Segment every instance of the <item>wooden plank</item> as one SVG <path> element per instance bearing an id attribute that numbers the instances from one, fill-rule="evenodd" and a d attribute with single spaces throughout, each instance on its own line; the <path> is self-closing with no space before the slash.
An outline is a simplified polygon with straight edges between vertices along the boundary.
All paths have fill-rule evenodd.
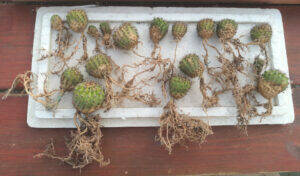
<path id="1" fill-rule="evenodd" d="M 33 2 L 52 3 L 62 3 L 66 4 L 75 3 L 83 4 L 90 3 L 96 3 L 98 2 L 102 4 L 104 3 L 107 4 L 113 4 L 118 3 L 127 4 L 132 2 L 137 3 L 135 2 L 148 4 L 153 2 L 161 4 L 178 2 L 183 3 L 190 3 L 211 4 L 219 3 L 224 4 L 234 4 L 238 3 L 249 4 L 299 4 L 300 2 L 297 0 L 183 0 L 163 0 L 165 1 L 157 0 L 146 0 L 148 1 L 142 0 L 108 0 L 104 1 L 100 0 L 84 0 L 86 1 L 80 0 L 5 0 L 8 2 Z"/>
<path id="2" fill-rule="evenodd" d="M 16 75 L 30 69 L 33 38 L 35 15 L 35 6 L 13 5 L 0 5 L 0 26 L 0 89 L 7 89 L 10 85 Z M 300 24 L 298 21 L 298 16 L 300 16 L 300 6 L 281 6 L 277 8 L 281 11 L 283 18 L 285 31 L 287 52 L 290 70 L 290 75 L 291 79 L 294 84 L 300 84 L 300 72 L 298 58 L 300 58 L 300 52 L 298 52 L 300 45 L 300 34 L 298 31 Z"/>
<path id="3" fill-rule="evenodd" d="M 103 143 L 103 149 L 105 156 L 111 158 L 111 165 L 104 168 L 100 168 L 95 163 L 82 170 L 82 176 L 87 175 L 168 175 L 222 173 L 247 173 L 262 172 L 285 171 L 300 171 L 300 88 L 294 89 L 294 103 L 296 115 L 296 119 L 295 123 L 290 125 L 254 126 L 249 127 L 249 137 L 240 135 L 235 127 L 213 127 L 214 135 L 208 137 L 207 142 L 201 146 L 190 144 L 188 150 L 183 147 L 176 147 L 173 154 L 169 155 L 154 139 L 156 134 L 157 128 L 109 128 L 103 129 L 104 138 Z M 0 129 L 0 175 L 12 176 L 17 175 L 30 175 L 34 176 L 43 175 L 80 175 L 78 170 L 73 170 L 64 164 L 60 164 L 53 160 L 45 159 L 33 159 L 33 155 L 43 150 L 45 145 L 52 138 L 56 141 L 58 153 L 64 154 L 64 141 L 63 136 L 67 135 L 69 129 L 35 129 L 27 127 L 26 120 L 27 98 L 14 97 L 0 102 L 0 123 L 2 126 Z"/>

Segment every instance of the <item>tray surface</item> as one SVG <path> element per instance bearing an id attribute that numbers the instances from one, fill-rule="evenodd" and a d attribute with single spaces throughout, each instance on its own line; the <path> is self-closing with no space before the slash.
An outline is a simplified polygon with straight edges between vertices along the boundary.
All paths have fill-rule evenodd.
<path id="1" fill-rule="evenodd" d="M 178 66 L 178 61 L 187 54 L 192 53 L 199 55 L 202 61 L 204 52 L 201 41 L 196 32 L 196 23 L 203 18 L 211 18 L 216 21 L 226 18 L 234 19 L 239 25 L 238 31 L 236 37 L 241 36 L 241 42 L 250 42 L 249 31 L 255 24 L 268 23 L 272 26 L 273 34 L 272 39 L 267 49 L 271 59 L 270 67 L 280 70 L 288 75 L 288 69 L 281 15 L 278 10 L 268 9 L 217 8 L 157 8 L 135 7 L 105 7 L 83 6 L 81 7 L 45 7 L 39 9 L 36 18 L 36 22 L 33 51 L 32 68 L 33 72 L 41 75 L 47 72 L 49 68 L 53 67 L 53 63 L 47 60 L 41 61 L 37 61 L 43 53 L 53 50 L 57 33 L 50 28 L 50 19 L 53 14 L 59 14 L 65 21 L 65 16 L 69 10 L 76 8 L 84 9 L 87 13 L 90 24 L 96 24 L 102 21 L 110 21 L 112 27 L 117 27 L 123 22 L 128 21 L 138 28 L 141 43 L 136 51 L 142 55 L 149 56 L 152 50 L 153 46 L 149 36 L 149 22 L 155 17 L 162 17 L 170 23 L 169 31 L 165 38 L 160 42 L 161 51 L 163 58 L 174 58 L 175 43 L 171 34 L 171 25 L 176 21 L 184 21 L 188 23 L 188 31 L 186 35 L 179 44 L 176 54 L 177 58 L 174 66 Z M 100 110 L 99 112 L 103 119 L 102 122 L 105 127 L 146 126 L 157 126 L 159 117 L 162 112 L 162 108 L 168 100 L 163 98 L 160 90 L 160 84 L 154 84 L 150 89 L 144 88 L 146 92 L 153 91 L 162 101 L 161 105 L 157 107 L 149 107 L 142 104 L 130 101 L 125 101 L 121 106 L 112 108 L 109 112 L 105 113 Z M 185 97 L 177 102 L 178 106 L 182 113 L 187 113 L 192 116 L 200 118 L 212 125 L 236 125 L 236 121 L 237 111 L 233 97 L 230 92 L 220 96 L 220 106 L 208 109 L 206 114 L 201 107 L 202 96 L 199 90 L 199 79 L 194 77 L 191 90 Z M 75 111 L 72 105 L 72 93 L 67 93 L 63 98 L 53 118 L 53 112 L 46 111 L 44 108 L 29 97 L 27 123 L 32 127 L 49 128 L 64 128 L 74 127 L 73 120 L 73 115 Z M 277 96 L 274 100 L 273 115 L 262 119 L 259 117 L 251 119 L 250 124 L 281 124 L 292 123 L 294 119 L 294 113 L 290 85 L 285 91 Z M 134 63 L 143 60 L 130 52 L 121 50 L 107 49 L 106 53 L 119 65 Z M 244 55 L 251 63 L 259 53 L 259 47 L 255 46 L 251 46 L 248 53 Z M 59 87 L 59 77 L 53 76 L 49 78 L 50 83 L 49 88 L 55 88 Z M 88 42 L 88 54 L 92 57 L 95 43 L 93 39 L 87 36 Z M 211 65 L 218 65 L 213 61 L 216 54 L 213 50 L 209 49 Z M 85 79 L 98 81 L 89 76 L 84 70 L 84 67 L 80 67 Z M 216 36 L 208 41 L 220 48 L 220 45 Z M 41 76 L 38 81 L 37 89 L 42 89 L 43 77 Z M 83 54 L 80 47 L 74 58 L 78 58 Z M 266 101 L 261 96 L 257 94 L 257 98 L 262 102 Z M 248 80 L 242 80 L 242 85 L 250 81 Z M 73 33 L 74 38 L 79 38 L 79 35 Z M 259 112 L 264 108 L 258 107 Z M 69 64 L 76 64 L 75 60 Z M 207 76 L 206 72 L 203 77 Z M 103 82 L 98 82 L 103 85 Z"/>

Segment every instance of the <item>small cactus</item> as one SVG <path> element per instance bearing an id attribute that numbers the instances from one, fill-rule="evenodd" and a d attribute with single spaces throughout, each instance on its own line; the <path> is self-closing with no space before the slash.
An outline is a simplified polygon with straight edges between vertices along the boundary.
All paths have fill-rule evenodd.
<path id="1" fill-rule="evenodd" d="M 262 43 L 262 44 L 265 43 L 269 42 L 271 38 L 272 34 L 272 29 L 270 25 L 268 24 L 260 24 L 262 25 L 257 25 L 252 28 L 250 32 L 250 34 L 252 41 Z"/>
<path id="2" fill-rule="evenodd" d="M 234 20 L 228 19 L 224 19 L 220 21 L 217 26 L 217 35 L 220 39 L 225 40 L 232 39 L 236 33 L 237 31 L 238 25 Z"/>
<path id="3" fill-rule="evenodd" d="M 178 99 L 184 97 L 187 93 L 188 91 L 191 87 L 191 81 L 189 79 L 179 76 L 174 76 L 170 79 L 169 83 L 170 93 L 173 98 Z"/>
<path id="4" fill-rule="evenodd" d="M 64 91 L 72 91 L 76 85 L 82 82 L 83 82 L 83 76 L 80 72 L 78 68 L 74 67 L 73 67 L 66 69 L 62 74 L 60 82 L 60 88 Z"/>
<path id="5" fill-rule="evenodd" d="M 181 22 L 176 22 L 172 27 L 172 34 L 174 38 L 176 41 L 180 41 L 183 38 L 187 31 L 187 25 L 185 23 Z"/>
<path id="6" fill-rule="evenodd" d="M 59 18 L 61 17 L 57 15 L 53 15 L 50 20 L 51 24 L 51 28 L 55 30 L 60 31 L 63 29 L 63 22 L 61 18 Z"/>
<path id="7" fill-rule="evenodd" d="M 110 26 L 108 22 L 102 22 L 102 24 L 101 22 L 99 26 L 101 31 L 103 35 L 103 36 L 107 34 L 111 35 L 112 31 Z"/>
<path id="8" fill-rule="evenodd" d="M 75 32 L 83 32 L 87 25 L 88 21 L 87 15 L 85 11 L 83 10 L 75 9 L 70 11 L 69 11 L 66 17 L 67 18 L 67 22 L 70 28 Z"/>
<path id="9" fill-rule="evenodd" d="M 179 66 L 180 70 L 188 76 L 192 78 L 196 77 L 197 76 L 202 76 L 204 70 L 204 66 L 202 62 L 200 61 L 199 57 L 195 54 L 188 54 L 180 61 Z"/>
<path id="10" fill-rule="evenodd" d="M 259 79 L 258 86 L 258 90 L 263 97 L 267 99 L 269 99 L 273 98 L 281 92 L 285 90 L 287 87 L 289 83 L 288 84 L 288 79 L 285 74 L 284 74 L 277 70 L 267 70 L 269 71 L 265 71 L 261 78 Z"/>
<path id="11" fill-rule="evenodd" d="M 265 61 L 264 60 L 259 58 L 255 58 L 255 60 L 253 64 L 254 68 L 254 71 L 259 75 L 262 71 L 263 68 L 265 64 Z"/>
<path id="12" fill-rule="evenodd" d="M 150 37 L 154 43 L 158 44 L 160 40 L 165 36 L 168 31 L 169 24 L 164 20 L 161 18 L 154 18 L 151 23 L 149 33 L 150 31 Z"/>
<path id="13" fill-rule="evenodd" d="M 75 87 L 73 94 L 73 104 L 76 109 L 80 112 L 85 114 L 89 114 L 101 108 L 101 106 L 103 103 L 105 99 L 105 93 L 102 87 L 94 82 L 82 82 Z"/>
<path id="14" fill-rule="evenodd" d="M 87 33 L 92 37 L 97 38 L 99 38 L 100 37 L 100 33 L 97 28 L 97 27 L 93 25 L 89 25 Z"/>
<path id="15" fill-rule="evenodd" d="M 197 31 L 199 36 L 204 39 L 208 39 L 212 37 L 215 31 L 215 22 L 211 19 L 202 19 L 204 20 L 200 20 L 197 24 Z"/>
<path id="16" fill-rule="evenodd" d="M 137 46 L 139 37 L 138 34 L 137 29 L 129 23 L 124 23 L 114 32 L 113 36 L 114 44 L 119 48 L 127 50 L 130 50 Z"/>
<path id="17" fill-rule="evenodd" d="M 110 75 L 111 71 L 112 71 L 112 67 L 109 56 L 103 53 L 101 53 L 92 57 L 87 61 L 85 66 L 87 73 L 97 78 L 105 78 L 105 76 Z"/>

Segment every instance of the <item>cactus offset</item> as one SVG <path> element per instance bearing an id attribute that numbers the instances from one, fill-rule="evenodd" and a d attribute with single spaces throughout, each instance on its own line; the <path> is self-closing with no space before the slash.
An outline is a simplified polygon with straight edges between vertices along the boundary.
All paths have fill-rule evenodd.
<path id="1" fill-rule="evenodd" d="M 199 36 L 204 39 L 208 39 L 212 37 L 215 31 L 215 22 L 211 19 L 202 19 L 204 20 L 200 20 L 197 24 L 197 31 Z"/>
<path id="2" fill-rule="evenodd" d="M 168 30 L 169 25 L 166 21 L 161 18 L 154 18 L 151 23 L 149 33 L 150 31 L 150 37 L 155 44 L 159 43 L 159 42 L 166 34 Z"/>
<path id="3" fill-rule="evenodd" d="M 76 85 L 82 82 L 83 82 L 83 76 L 80 72 L 78 68 L 74 67 L 73 67 L 66 69 L 62 74 L 60 82 L 60 88 L 64 91 L 72 91 Z"/>
<path id="4" fill-rule="evenodd" d="M 265 61 L 264 60 L 259 58 L 255 58 L 255 60 L 253 64 L 254 68 L 254 71 L 258 74 L 260 74 L 261 73 L 263 68 L 265 64 Z"/>
<path id="5" fill-rule="evenodd" d="M 186 33 L 187 31 L 187 25 L 185 23 L 181 22 L 176 22 L 172 27 L 172 34 L 174 38 L 176 41 L 180 41 Z"/>
<path id="6" fill-rule="evenodd" d="M 277 70 L 267 70 L 269 71 L 265 71 L 261 78 L 259 79 L 258 86 L 258 90 L 261 94 L 261 95 L 267 99 L 269 99 L 273 98 L 281 92 L 285 90 L 288 85 L 288 79 L 285 74 L 284 74 Z"/>
<path id="7" fill-rule="evenodd" d="M 75 32 L 83 32 L 87 25 L 88 21 L 87 15 L 85 11 L 83 10 L 75 9 L 70 11 L 69 11 L 66 17 L 67 18 L 67 22 L 70 28 Z"/>
<path id="8" fill-rule="evenodd" d="M 105 99 L 105 93 L 102 87 L 94 82 L 82 82 L 75 87 L 73 94 L 73 104 L 76 109 L 80 112 L 85 114 L 89 114 L 101 108 L 101 106 L 103 103 Z"/>
<path id="9" fill-rule="evenodd" d="M 110 61 L 110 57 L 103 53 L 101 53 L 92 57 L 87 61 L 85 66 L 87 73 L 97 78 L 105 78 L 105 76 L 110 75 L 110 74 L 112 70 L 112 66 Z"/>
<path id="10" fill-rule="evenodd" d="M 102 33 L 104 35 L 108 34 L 111 35 L 112 31 L 110 26 L 108 22 L 102 22 L 102 24 L 101 22 L 99 26 Z"/>
<path id="11" fill-rule="evenodd" d="M 92 37 L 97 38 L 101 37 L 100 36 L 100 33 L 96 27 L 97 26 L 91 25 L 89 25 L 87 33 Z"/>
<path id="12" fill-rule="evenodd" d="M 63 29 L 63 22 L 61 18 L 59 18 L 61 17 L 57 15 L 53 15 L 50 20 L 51 24 L 51 28 L 55 30 L 60 31 Z"/>
<path id="13" fill-rule="evenodd" d="M 236 33 L 237 31 L 238 25 L 234 20 L 228 19 L 224 19 L 220 21 L 217 26 L 217 35 L 220 39 L 225 40 L 232 39 Z"/>
<path id="14" fill-rule="evenodd" d="M 180 70 L 188 76 L 192 78 L 196 77 L 197 76 L 202 76 L 204 70 L 204 66 L 202 62 L 200 61 L 199 57 L 195 54 L 188 54 L 180 61 L 179 66 Z"/>
<path id="15" fill-rule="evenodd" d="M 250 32 L 250 34 L 252 41 L 262 43 L 266 43 L 270 41 L 272 34 L 272 29 L 270 25 L 268 24 L 263 24 L 261 25 L 257 25 L 252 28 Z"/>
<path id="16" fill-rule="evenodd" d="M 188 79 L 183 77 L 177 76 L 173 76 L 170 80 L 169 84 L 170 92 L 171 96 L 177 99 L 184 97 L 187 93 L 188 91 L 191 87 L 191 81 Z"/>
<path id="17" fill-rule="evenodd" d="M 119 48 L 128 50 L 132 49 L 137 46 L 139 37 L 138 34 L 137 29 L 129 23 L 124 23 L 114 32 L 113 36 L 114 44 Z"/>

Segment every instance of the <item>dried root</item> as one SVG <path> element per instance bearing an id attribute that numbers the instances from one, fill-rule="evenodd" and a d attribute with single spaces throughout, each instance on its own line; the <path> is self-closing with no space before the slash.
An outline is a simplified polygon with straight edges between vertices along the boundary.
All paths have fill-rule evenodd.
<path id="1" fill-rule="evenodd" d="M 70 136 L 70 140 L 66 141 L 66 145 L 69 152 L 66 156 L 58 156 L 55 152 L 54 144 L 52 140 L 46 147 L 45 151 L 34 156 L 36 158 L 40 158 L 44 157 L 53 159 L 61 161 L 66 164 L 70 165 L 75 169 L 79 168 L 80 169 L 84 168 L 87 165 L 93 162 L 97 162 L 101 168 L 102 167 L 106 166 L 110 163 L 110 159 L 105 159 L 100 147 L 101 143 L 102 133 L 100 127 L 100 116 L 90 116 L 83 118 L 80 114 L 76 113 L 74 117 L 74 122 L 77 128 L 75 131 L 71 131 Z M 80 125 L 76 122 L 79 121 Z"/>
<path id="2" fill-rule="evenodd" d="M 7 92 L 2 98 L 3 100 L 10 96 L 12 92 L 17 88 L 15 87 L 21 84 L 25 93 L 26 94 L 30 96 L 36 101 L 39 103 L 40 103 L 48 110 L 53 110 L 57 105 L 59 101 L 56 101 L 51 98 L 55 93 L 60 92 L 60 90 L 53 90 L 49 91 L 47 88 L 47 75 L 44 81 L 43 93 L 35 94 L 35 89 L 32 84 L 34 79 L 33 77 L 36 76 L 37 78 L 37 75 L 35 75 L 30 71 L 28 71 L 23 74 L 21 74 L 17 75 L 13 82 L 11 87 Z"/>
<path id="3" fill-rule="evenodd" d="M 183 145 L 187 142 L 195 142 L 200 144 L 204 143 L 207 136 L 213 134 L 211 127 L 200 119 L 194 119 L 186 115 L 178 113 L 175 105 L 172 99 L 164 108 L 164 112 L 160 118 L 160 127 L 158 133 L 157 139 L 161 144 L 163 146 L 167 149 L 170 155 L 173 148 L 176 144 L 183 144 Z"/>

